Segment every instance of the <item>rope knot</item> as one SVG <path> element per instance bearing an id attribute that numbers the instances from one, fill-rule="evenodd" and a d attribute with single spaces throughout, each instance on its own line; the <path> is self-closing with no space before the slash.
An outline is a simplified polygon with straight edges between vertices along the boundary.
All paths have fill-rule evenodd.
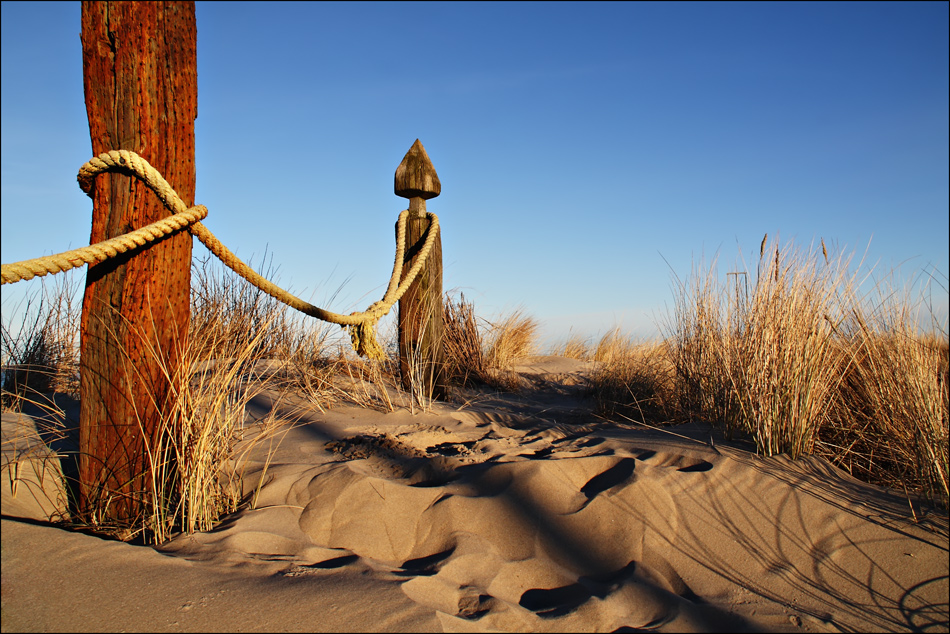
<path id="1" fill-rule="evenodd" d="M 374 360 L 381 361 L 385 359 L 385 351 L 379 343 L 376 337 L 375 326 L 376 320 L 372 319 L 368 319 L 357 324 L 346 325 L 346 327 L 350 335 L 352 344 L 354 349 L 358 355 Z"/>

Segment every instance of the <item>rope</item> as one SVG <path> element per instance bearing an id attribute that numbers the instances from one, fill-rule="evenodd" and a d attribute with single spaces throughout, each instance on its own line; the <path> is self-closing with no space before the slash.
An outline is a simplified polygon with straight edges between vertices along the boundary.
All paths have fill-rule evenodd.
<path id="1" fill-rule="evenodd" d="M 309 303 L 282 289 L 257 273 L 235 255 L 199 221 L 207 216 L 208 209 L 200 204 L 189 208 L 157 170 L 136 153 L 126 150 L 113 150 L 93 158 L 80 168 L 77 178 L 80 188 L 92 198 L 95 176 L 110 171 L 119 172 L 139 179 L 156 194 L 173 215 L 135 231 L 96 244 L 55 255 L 2 265 L 2 285 L 52 273 L 58 273 L 87 264 L 96 264 L 129 250 L 155 241 L 185 227 L 226 265 L 257 288 L 302 313 L 347 328 L 355 350 L 362 356 L 382 360 L 385 352 L 376 339 L 375 325 L 406 292 L 426 262 L 439 230 L 438 218 L 432 212 L 427 212 L 430 223 L 426 239 L 412 268 L 403 278 L 404 241 L 409 210 L 400 212 L 397 227 L 397 246 L 392 276 L 383 298 L 363 311 L 344 315 L 325 310 Z"/>
<path id="2" fill-rule="evenodd" d="M 186 227 L 207 216 L 208 209 L 200 204 L 183 212 L 153 223 L 135 231 L 96 244 L 55 255 L 47 256 L 6 265 L 2 265 L 2 283 L 6 284 L 31 279 L 36 276 L 44 276 L 50 273 L 59 273 L 88 264 L 96 264 L 134 248 L 139 247 Z"/>

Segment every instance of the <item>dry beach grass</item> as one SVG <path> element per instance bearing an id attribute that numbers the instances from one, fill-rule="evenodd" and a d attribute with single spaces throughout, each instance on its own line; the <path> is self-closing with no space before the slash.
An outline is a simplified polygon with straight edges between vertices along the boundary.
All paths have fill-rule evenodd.
<path id="1" fill-rule="evenodd" d="M 178 394 L 153 458 L 152 512 L 129 526 L 94 525 L 98 538 L 54 527 L 76 528 L 70 515 L 71 463 L 75 458 L 76 286 L 58 282 L 27 311 L 26 329 L 3 323 L 3 630 L 25 631 L 50 629 L 380 631 L 625 631 L 635 627 L 668 631 L 947 631 L 947 329 L 907 294 L 881 283 L 867 296 L 846 257 L 829 258 L 825 249 L 799 250 L 763 242 L 755 276 L 718 278 L 714 265 L 681 284 L 661 342 L 639 342 L 614 329 L 595 343 L 575 336 L 539 357 L 537 322 L 521 310 L 488 322 L 462 294 L 446 294 L 443 313 L 451 395 L 445 402 L 425 402 L 401 390 L 392 340 L 387 361 L 373 363 L 354 356 L 333 330 L 300 318 L 206 262 L 196 262 L 190 340 L 183 373 L 170 377 Z M 82 589 L 58 581 L 71 575 L 87 579 Z M 157 549 L 101 540 L 107 534 Z M 144 574 L 160 595 L 134 579 Z"/>

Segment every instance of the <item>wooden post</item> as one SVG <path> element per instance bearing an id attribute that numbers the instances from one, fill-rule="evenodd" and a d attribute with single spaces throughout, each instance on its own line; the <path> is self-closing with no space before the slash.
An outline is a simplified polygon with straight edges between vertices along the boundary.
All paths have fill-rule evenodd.
<path id="1" fill-rule="evenodd" d="M 152 245 L 88 268 L 81 323 L 79 514 L 88 522 L 127 525 L 148 515 L 152 485 L 149 455 L 160 435 L 160 422 L 169 410 L 169 377 L 176 377 L 189 326 L 192 237 L 184 230 Z M 81 12 L 84 88 L 93 155 L 120 148 L 135 151 L 159 171 L 188 206 L 193 204 L 195 184 L 194 121 L 197 115 L 196 23 L 194 2 L 94 2 L 82 2 Z M 119 235 L 170 215 L 154 193 L 137 180 L 117 172 L 97 176 L 94 189 L 91 244 Z"/>
<path id="2" fill-rule="evenodd" d="M 443 350 L 442 261 L 441 235 L 439 235 L 419 275 L 399 301 L 398 332 L 401 377 L 404 389 L 415 395 L 443 399 L 447 394 L 444 378 Z M 421 142 L 417 139 L 395 171 L 394 191 L 396 195 L 409 199 L 409 214 L 405 242 L 404 274 L 412 267 L 418 253 L 425 241 L 430 222 L 426 215 L 426 200 L 438 196 L 441 191 L 441 182 Z"/>

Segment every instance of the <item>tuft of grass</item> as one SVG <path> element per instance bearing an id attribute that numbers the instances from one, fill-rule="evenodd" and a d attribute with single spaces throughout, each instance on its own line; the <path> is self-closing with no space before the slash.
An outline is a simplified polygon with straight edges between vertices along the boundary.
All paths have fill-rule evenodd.
<path id="1" fill-rule="evenodd" d="M 577 334 L 572 333 L 568 336 L 567 340 L 553 348 L 552 354 L 569 358 L 585 361 L 590 360 L 594 354 L 591 351 L 589 341 Z"/>
<path id="2" fill-rule="evenodd" d="M 804 252 L 776 247 L 767 253 L 763 239 L 757 278 L 750 290 L 743 275 L 717 283 L 714 266 L 706 273 L 695 273 L 689 287 L 682 284 L 668 346 L 674 369 L 674 391 L 681 416 L 688 419 L 698 418 L 723 423 L 729 431 L 742 430 L 755 438 L 759 451 L 767 456 L 786 452 L 793 458 L 813 452 L 816 435 L 837 391 L 839 351 L 834 344 L 832 317 L 838 310 L 838 291 L 852 287 L 854 281 L 847 276 L 848 262 L 843 259 L 833 262 L 816 257 L 814 251 Z"/>
<path id="3" fill-rule="evenodd" d="M 463 386 L 472 386 L 480 382 L 485 382 L 487 375 L 487 361 L 484 349 L 482 333 L 478 326 L 473 303 L 466 301 L 463 293 L 459 293 L 457 300 L 450 293 L 446 293 L 443 302 L 443 339 L 446 379 L 452 384 Z"/>
<path id="4" fill-rule="evenodd" d="M 948 423 L 950 408 L 950 349 L 945 321 L 941 324 L 923 300 L 929 289 L 900 289 L 889 276 L 873 285 L 871 294 L 859 291 L 870 276 L 850 267 L 850 257 L 832 255 L 825 243 L 808 250 L 768 243 L 768 236 L 762 240 L 755 275 L 736 270 L 718 278 L 715 260 L 707 270 L 694 268 L 686 283 L 679 282 L 673 315 L 666 321 L 667 338 L 660 344 L 636 344 L 614 329 L 599 341 L 591 357 L 601 365 L 592 378 L 592 394 L 602 415 L 651 423 L 702 420 L 723 426 L 728 435 L 738 432 L 754 438 L 760 454 L 821 455 L 860 479 L 919 495 L 946 506 L 948 502 Z M 930 283 L 939 283 L 934 273 Z"/>
<path id="5" fill-rule="evenodd" d="M 264 344 L 268 333 L 265 319 L 264 328 L 225 340 L 207 341 L 202 336 L 220 337 L 220 330 L 210 329 L 195 337 L 187 348 L 177 374 L 169 377 L 174 388 L 174 399 L 161 420 L 159 441 L 150 453 L 152 506 L 151 516 L 144 519 L 146 533 L 156 542 L 166 541 L 176 530 L 189 533 L 211 529 L 221 517 L 236 510 L 243 499 L 243 477 L 247 455 L 254 446 L 276 433 L 275 408 L 256 423 L 258 430 L 249 432 L 246 426 L 249 403 L 269 389 L 271 380 L 259 358 L 254 355 Z M 212 349 L 216 353 L 213 359 L 202 353 Z M 238 448 L 250 436 L 252 440 Z"/>
<path id="6" fill-rule="evenodd" d="M 550 349 L 550 355 L 559 356 L 585 361 L 592 360 L 597 347 L 592 348 L 590 340 L 576 333 L 571 329 L 567 337 L 554 344 Z"/>
<path id="7" fill-rule="evenodd" d="M 840 365 L 843 378 L 839 400 L 821 434 L 820 452 L 854 475 L 890 486 L 928 492 L 931 498 L 947 500 L 950 496 L 948 489 L 948 412 L 950 408 L 949 376 L 950 346 L 946 333 L 920 303 L 913 302 L 908 290 L 895 290 L 895 283 L 878 286 L 878 296 L 874 302 L 856 302 L 848 316 L 838 326 L 845 362 Z"/>
<path id="8" fill-rule="evenodd" d="M 636 346 L 632 339 L 622 334 L 618 326 L 604 334 L 598 342 L 594 350 L 592 357 L 593 361 L 609 365 L 622 360 L 630 356 L 634 351 Z"/>
<path id="9" fill-rule="evenodd" d="M 673 394 L 672 403 L 677 419 L 686 421 L 701 420 L 729 421 L 735 419 L 730 410 L 734 401 L 728 388 L 728 379 L 717 352 L 722 346 L 724 316 L 720 288 L 716 283 L 716 262 L 714 261 L 706 272 L 694 268 L 687 283 L 678 282 L 673 315 L 665 326 L 670 333 L 665 342 L 667 355 L 673 368 L 670 390 Z"/>
<path id="10" fill-rule="evenodd" d="M 462 386 L 472 386 L 484 384 L 503 391 L 517 391 L 523 386 L 519 375 L 511 369 L 514 364 L 535 352 L 539 323 L 521 310 L 505 315 L 496 324 L 482 319 L 480 324 L 472 302 L 466 302 L 463 293 L 456 299 L 450 294 L 446 294 L 443 303 L 443 335 L 446 376 L 450 383 Z"/>
<path id="11" fill-rule="evenodd" d="M 948 394 L 946 324 L 936 325 L 932 312 L 928 323 L 925 306 L 895 288 L 894 283 L 877 283 L 874 297 L 859 292 L 865 279 L 850 267 L 850 256 L 831 257 L 826 244 L 807 250 L 767 245 L 767 238 L 762 241 L 755 279 L 749 285 L 746 272 L 732 272 L 719 282 L 713 264 L 708 271 L 694 271 L 688 283 L 680 284 L 674 315 L 667 325 L 666 353 L 671 369 L 666 410 L 672 420 L 705 420 L 723 425 L 729 432 L 745 431 L 755 439 L 758 451 L 766 455 L 785 453 L 793 457 L 817 452 L 863 479 L 887 486 L 898 486 L 946 504 L 948 461 Z"/>
<path id="12" fill-rule="evenodd" d="M 140 337 L 141 344 L 168 388 L 167 396 L 149 391 L 152 384 L 164 392 L 161 382 L 146 381 L 127 355 L 116 371 L 125 375 L 124 385 L 131 385 L 137 379 L 145 386 L 147 403 L 133 402 L 133 413 L 145 461 L 143 471 L 130 476 L 133 484 L 120 490 L 95 485 L 77 520 L 95 531 L 113 535 L 125 541 L 135 539 L 145 543 L 161 543 L 177 533 L 209 530 L 223 516 L 237 509 L 244 498 L 243 475 L 250 447 L 277 431 L 274 408 L 260 420 L 257 433 L 249 432 L 249 404 L 271 386 L 271 363 L 259 355 L 270 348 L 273 323 L 281 318 L 280 309 L 273 305 L 254 329 L 241 330 L 226 321 L 238 313 L 223 310 L 217 322 L 209 311 L 221 308 L 220 301 L 205 302 L 199 294 L 195 303 L 185 348 L 176 354 L 161 349 L 144 332 Z M 136 515 L 115 520 L 110 505 L 128 503 Z M 157 420 L 143 421 L 143 412 L 153 412 Z M 143 332 L 138 325 L 126 323 L 129 332 Z M 178 359 L 178 366 L 169 366 L 169 359 Z"/>
<path id="13" fill-rule="evenodd" d="M 487 361 L 487 382 L 497 389 L 510 392 L 520 391 L 525 384 L 520 376 L 512 370 L 512 366 L 521 360 L 535 353 L 537 334 L 540 325 L 535 319 L 525 314 L 523 310 L 519 309 L 502 317 L 498 323 L 490 323 L 486 338 L 485 357 Z"/>
<path id="14" fill-rule="evenodd" d="M 192 288 L 190 333 L 199 346 L 223 346 L 225 350 L 230 350 L 229 339 L 247 340 L 247 333 L 262 334 L 254 339 L 257 348 L 250 353 L 259 359 L 290 355 L 296 344 L 302 343 L 299 338 L 300 324 L 279 301 L 241 279 L 210 255 L 194 258 L 192 269 Z M 275 279 L 278 271 L 271 265 L 261 264 L 258 273 L 269 279 Z M 197 351 L 201 355 L 210 358 L 218 356 L 218 352 L 212 348 Z"/>
<path id="15" fill-rule="evenodd" d="M 534 354 L 539 324 L 535 319 L 525 314 L 523 310 L 519 309 L 503 317 L 501 321 L 496 324 L 492 324 L 487 341 L 487 349 L 486 354 L 489 366 L 496 369 L 508 369 L 517 361 Z"/>
<path id="16" fill-rule="evenodd" d="M 661 343 L 639 343 L 621 334 L 619 328 L 615 328 L 604 335 L 598 343 L 593 359 L 600 364 L 591 376 L 590 392 L 596 403 L 598 412 L 608 418 L 617 415 L 623 418 L 647 424 L 657 424 L 667 420 L 670 376 L 670 368 Z"/>
<path id="17" fill-rule="evenodd" d="M 417 407 L 423 412 L 429 411 L 435 399 L 445 399 L 449 396 L 445 377 L 446 369 L 446 360 L 441 347 L 445 339 L 445 296 L 428 293 L 420 297 L 420 303 L 410 303 L 409 314 L 402 313 L 406 306 L 400 305 L 396 334 L 397 351 L 393 363 L 398 365 L 402 387 L 410 396 L 410 410 L 414 413 Z"/>
<path id="18" fill-rule="evenodd" d="M 283 391 L 292 392 L 303 398 L 305 402 L 323 412 L 337 402 L 335 385 L 333 379 L 338 365 L 337 361 L 342 361 L 342 355 L 335 361 L 328 356 L 328 350 L 332 345 L 328 337 L 328 329 L 311 323 L 300 323 L 294 330 L 289 348 L 279 357 L 280 369 L 276 380 Z"/>
<path id="19" fill-rule="evenodd" d="M 414 394 L 407 394 L 400 392 L 400 378 L 397 373 L 398 357 L 392 357 L 383 361 L 367 360 L 354 355 L 348 357 L 341 346 L 336 361 L 332 367 L 334 379 L 333 388 L 338 400 L 351 403 L 360 407 L 382 411 L 395 411 L 397 406 L 404 406 L 412 410 L 417 404 L 426 408 L 431 404 L 431 399 L 426 399 L 421 389 Z M 400 394 L 405 398 L 399 399 Z"/>
<path id="20" fill-rule="evenodd" d="M 730 417 L 726 422 L 729 427 L 746 431 L 754 437 L 760 452 L 766 455 L 787 453 L 793 458 L 813 452 L 817 434 L 838 391 L 840 351 L 833 338 L 833 320 L 840 309 L 837 299 L 839 290 L 851 288 L 855 283 L 848 275 L 848 260 L 829 261 L 819 257 L 815 251 L 783 250 L 776 246 L 773 257 L 766 257 L 753 290 L 748 296 L 739 290 L 728 295 L 726 316 L 716 353 L 728 379 L 734 401 L 727 410 Z"/>
<path id="21" fill-rule="evenodd" d="M 3 411 L 20 412 L 25 403 L 40 405 L 49 404 L 51 393 L 64 393 L 78 398 L 79 332 L 81 301 L 81 279 L 75 275 L 64 274 L 51 279 L 41 278 L 38 291 L 28 295 L 18 306 L 10 306 L 7 316 L 0 325 L 0 403 Z M 12 321 L 14 314 L 19 321 L 16 326 Z"/>

